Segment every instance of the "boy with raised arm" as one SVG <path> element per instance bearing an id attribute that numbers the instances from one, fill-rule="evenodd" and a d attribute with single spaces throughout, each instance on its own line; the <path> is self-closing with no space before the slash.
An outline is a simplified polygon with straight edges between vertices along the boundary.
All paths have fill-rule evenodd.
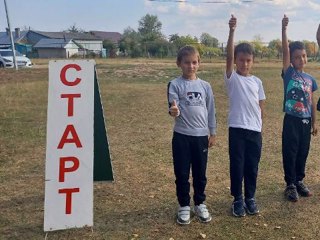
<path id="1" fill-rule="evenodd" d="M 257 214 L 259 211 L 255 199 L 255 195 L 258 171 L 258 165 L 261 157 L 262 139 L 262 127 L 263 105 L 265 99 L 265 95 L 262 83 L 260 79 L 250 74 L 254 58 L 254 51 L 251 45 L 247 43 L 241 43 L 234 47 L 234 34 L 236 27 L 237 20 L 233 15 L 229 21 L 229 36 L 227 46 L 227 51 L 226 72 L 224 78 L 229 98 L 229 114 L 228 118 L 229 132 L 229 146 L 230 168 L 231 194 L 234 198 L 232 205 L 232 214 L 237 217 L 242 217 L 246 215 L 246 212 L 251 215 Z M 242 192 L 242 183 L 244 179 L 244 199 Z M 234 71 L 234 62 L 237 68 Z"/>
<path id="2" fill-rule="evenodd" d="M 285 112 L 283 123 L 282 140 L 282 153 L 284 173 L 284 179 L 286 183 L 285 196 L 288 200 L 294 202 L 298 201 L 298 194 L 304 197 L 308 197 L 312 195 L 311 191 L 307 187 L 303 182 L 305 175 L 305 166 L 309 151 L 311 135 L 317 135 L 316 118 L 316 102 L 313 93 L 318 88 L 315 79 L 310 75 L 304 72 L 307 61 L 307 56 L 304 44 L 298 41 L 292 42 L 289 44 L 287 36 L 287 28 L 289 20 L 285 14 L 282 23 L 282 37 L 283 59 L 283 65 L 282 74 L 284 89 L 283 111 Z"/>

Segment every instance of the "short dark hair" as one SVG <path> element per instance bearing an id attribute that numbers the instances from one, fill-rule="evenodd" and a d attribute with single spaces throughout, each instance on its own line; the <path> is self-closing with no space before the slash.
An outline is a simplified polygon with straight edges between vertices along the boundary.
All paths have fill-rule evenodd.
<path id="1" fill-rule="evenodd" d="M 306 49 L 304 43 L 300 41 L 292 41 L 294 42 L 290 42 L 289 46 L 290 56 L 292 56 L 294 51 L 297 50 L 304 50 Z"/>
<path id="2" fill-rule="evenodd" d="M 180 48 L 177 55 L 177 63 L 180 63 L 181 62 L 183 57 L 195 54 L 198 56 L 198 60 L 200 63 L 200 55 L 197 49 L 194 47 L 190 45 L 186 45 L 186 46 Z"/>
<path id="3" fill-rule="evenodd" d="M 234 57 L 236 58 L 239 52 L 244 53 L 249 54 L 254 56 L 254 49 L 251 44 L 247 43 L 242 43 L 238 44 L 235 48 L 234 53 Z"/>

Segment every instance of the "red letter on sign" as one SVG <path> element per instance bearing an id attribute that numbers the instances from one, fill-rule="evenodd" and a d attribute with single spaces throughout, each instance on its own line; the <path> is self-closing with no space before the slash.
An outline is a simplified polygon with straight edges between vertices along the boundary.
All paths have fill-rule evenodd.
<path id="1" fill-rule="evenodd" d="M 77 78 L 73 81 L 68 81 L 66 78 L 66 71 L 71 68 L 75 69 L 76 71 L 80 71 L 81 69 L 81 67 L 79 65 L 75 64 L 69 64 L 65 66 L 64 66 L 61 71 L 60 74 L 60 78 L 63 84 L 64 84 L 68 86 L 74 86 L 78 84 L 81 80 L 80 78 Z"/>
<path id="2" fill-rule="evenodd" d="M 68 98 L 68 116 L 73 116 L 74 108 L 74 98 L 80 98 L 81 96 L 81 94 L 61 94 L 61 98 Z"/>
<path id="3" fill-rule="evenodd" d="M 62 149 L 65 143 L 75 143 L 78 148 L 82 147 L 82 145 L 80 141 L 76 131 L 73 125 L 67 125 L 66 129 L 65 130 L 58 146 L 58 149 Z M 67 138 L 69 134 L 70 132 L 72 136 L 72 138 Z"/>
<path id="4" fill-rule="evenodd" d="M 66 203 L 65 214 L 71 214 L 72 204 L 72 193 L 80 192 L 80 189 L 78 188 L 72 188 L 70 189 L 59 189 L 59 193 L 62 194 L 60 193 L 65 193 L 66 195 Z"/>
<path id="5" fill-rule="evenodd" d="M 79 167 L 79 159 L 75 157 L 62 157 L 60 158 L 59 173 L 59 182 L 64 182 L 65 180 L 65 173 L 67 172 L 71 172 L 76 171 Z M 72 166 L 67 168 L 66 166 L 66 162 L 72 162 L 73 164 Z"/>

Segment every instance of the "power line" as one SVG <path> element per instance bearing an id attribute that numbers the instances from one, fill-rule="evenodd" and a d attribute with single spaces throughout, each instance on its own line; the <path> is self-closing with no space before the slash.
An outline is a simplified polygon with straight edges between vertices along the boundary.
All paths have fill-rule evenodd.
<path id="1" fill-rule="evenodd" d="M 229 3 L 225 1 L 205 1 L 197 2 L 185 0 L 149 0 L 147 1 L 158 2 L 170 2 L 175 3 L 173 2 L 182 3 Z M 249 1 L 251 0 L 247 0 Z"/>
<path id="2" fill-rule="evenodd" d="M 232 1 L 222 0 L 218 1 L 214 0 L 210 1 L 200 1 L 182 0 L 149 0 L 147 1 L 154 2 L 172 3 L 191 3 L 208 4 L 222 4 L 233 3 Z M 255 3 L 258 1 L 252 0 L 241 0 L 240 3 Z M 275 0 L 262 0 L 260 1 L 258 0 L 259 2 L 264 1 L 268 2 L 272 2 Z"/>

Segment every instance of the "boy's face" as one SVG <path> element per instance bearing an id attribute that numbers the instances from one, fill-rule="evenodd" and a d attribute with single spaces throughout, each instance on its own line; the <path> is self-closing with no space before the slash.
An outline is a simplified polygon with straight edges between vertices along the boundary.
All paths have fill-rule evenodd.
<path id="1" fill-rule="evenodd" d="M 253 55 L 251 54 L 240 52 L 238 52 L 236 57 L 235 59 L 236 69 L 237 73 L 243 76 L 246 76 L 250 75 L 250 72 L 253 65 Z"/>
<path id="2" fill-rule="evenodd" d="M 199 67 L 199 58 L 197 54 L 192 54 L 190 55 L 184 56 L 180 62 L 177 62 L 177 66 L 181 68 L 183 74 L 183 78 L 192 80 L 196 79 L 196 73 Z"/>
<path id="3" fill-rule="evenodd" d="M 291 58 L 291 62 L 293 66 L 296 70 L 302 71 L 304 68 L 307 62 L 307 57 L 306 50 L 304 49 L 297 49 L 293 51 Z"/>

